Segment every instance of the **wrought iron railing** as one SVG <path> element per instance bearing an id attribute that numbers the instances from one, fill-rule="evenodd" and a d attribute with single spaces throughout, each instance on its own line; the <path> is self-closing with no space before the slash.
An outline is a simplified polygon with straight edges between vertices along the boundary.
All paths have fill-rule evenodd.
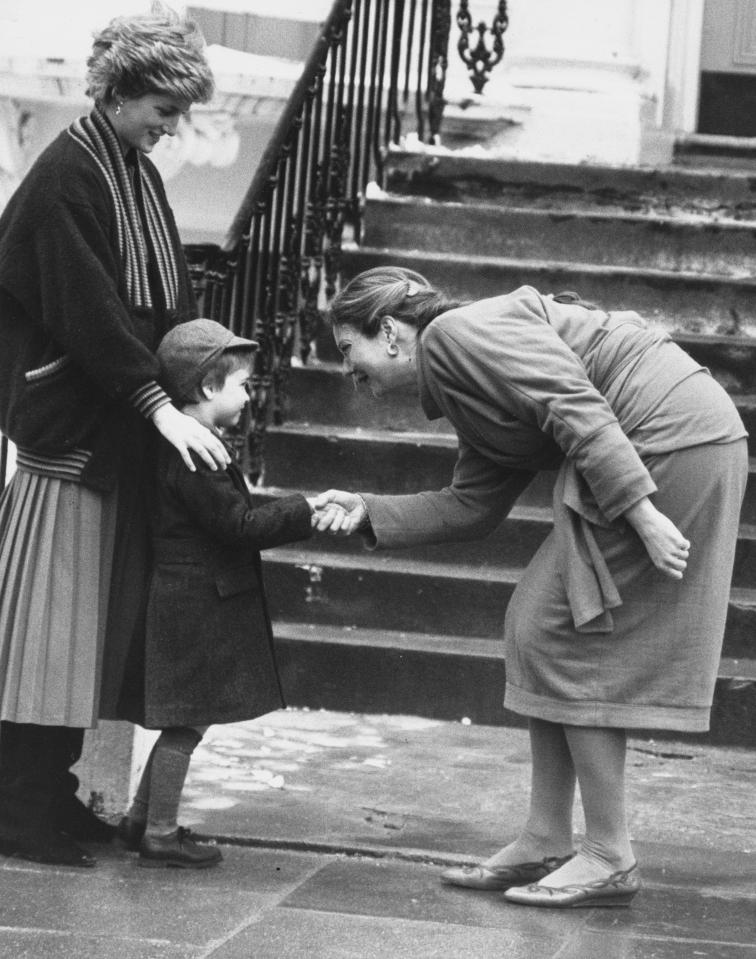
<path id="1" fill-rule="evenodd" d="M 423 141 L 437 138 L 441 124 L 451 10 L 450 0 L 336 0 L 291 97 L 283 111 L 223 247 L 188 247 L 203 313 L 260 342 L 253 382 L 248 444 L 243 451 L 244 465 L 252 478 L 260 473 L 262 441 L 268 423 L 282 420 L 285 385 L 293 356 L 305 362 L 319 325 L 322 308 L 337 288 L 344 237 L 359 240 L 366 187 L 372 180 L 382 187 L 387 152 L 409 126 Z"/>
<path id="2" fill-rule="evenodd" d="M 0 434 L 0 489 L 4 488 L 9 470 L 9 441 L 4 435 Z"/>

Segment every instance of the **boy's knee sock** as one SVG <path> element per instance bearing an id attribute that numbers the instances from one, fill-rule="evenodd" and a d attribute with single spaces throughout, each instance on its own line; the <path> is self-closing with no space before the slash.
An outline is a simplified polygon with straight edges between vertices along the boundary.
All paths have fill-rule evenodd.
<path id="1" fill-rule="evenodd" d="M 151 768 L 149 778 L 149 791 L 147 825 L 146 833 L 156 835 L 161 835 L 171 832 L 177 828 L 177 815 L 182 792 L 192 753 L 202 738 L 201 732 L 189 727 L 178 727 L 164 730 L 161 734 L 155 746 L 151 759 Z"/>

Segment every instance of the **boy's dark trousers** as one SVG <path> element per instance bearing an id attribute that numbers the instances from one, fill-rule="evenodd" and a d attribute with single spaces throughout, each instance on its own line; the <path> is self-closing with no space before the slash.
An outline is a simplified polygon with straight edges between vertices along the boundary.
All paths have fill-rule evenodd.
<path id="1" fill-rule="evenodd" d="M 114 835 L 114 828 L 99 819 L 75 797 L 80 782 L 70 769 L 81 757 L 85 730 L 79 728 L 15 723 L 4 721 L 0 724 L 0 852 L 40 861 L 63 862 L 74 865 L 89 865 L 95 861 L 85 854 L 83 858 L 92 862 L 80 861 L 83 851 L 70 840 L 77 839 L 108 843 Z"/>

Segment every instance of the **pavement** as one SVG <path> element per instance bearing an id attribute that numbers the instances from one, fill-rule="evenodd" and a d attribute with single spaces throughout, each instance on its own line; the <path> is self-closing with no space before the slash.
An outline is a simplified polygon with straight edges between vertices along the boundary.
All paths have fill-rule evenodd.
<path id="1" fill-rule="evenodd" d="M 522 730 L 410 718 L 287 709 L 250 723 L 213 727 L 193 758 L 181 814 L 183 824 L 220 842 L 225 861 L 217 868 L 199 872 L 139 869 L 135 855 L 113 847 L 99 847 L 96 870 L 65 869 L 0 859 L 0 959 L 373 959 L 756 959 L 756 751 L 636 738 L 629 743 L 630 824 L 645 885 L 629 908 L 561 911 L 511 906 L 499 894 L 474 892 L 441 885 L 438 876 L 444 865 L 475 862 L 511 839 L 527 807 L 529 774 L 528 735 Z"/>

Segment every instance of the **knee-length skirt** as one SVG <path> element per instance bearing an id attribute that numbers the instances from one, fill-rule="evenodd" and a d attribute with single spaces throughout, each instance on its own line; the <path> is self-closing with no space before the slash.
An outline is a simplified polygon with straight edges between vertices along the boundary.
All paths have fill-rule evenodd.
<path id="1" fill-rule="evenodd" d="M 142 490 L 137 482 L 125 482 L 111 493 L 96 492 L 77 482 L 36 474 L 19 468 L 0 497 L 0 719 L 14 722 L 77 727 L 93 727 L 99 718 L 123 718 L 119 703 L 123 695 L 127 659 L 143 642 L 143 619 L 148 569 L 147 532 Z"/>
<path id="2" fill-rule="evenodd" d="M 74 482 L 17 470 L 0 500 L 0 718 L 14 722 L 89 727 L 97 716 L 115 524 L 114 495 L 106 497 Z"/>
<path id="3" fill-rule="evenodd" d="M 623 602 L 612 611 L 613 629 L 607 633 L 585 633 L 576 631 L 562 580 L 554 531 L 546 538 L 519 582 L 508 608 L 505 623 L 506 665 L 505 707 L 523 715 L 571 725 L 707 731 L 724 634 L 740 514 L 748 468 L 746 439 L 724 444 L 706 444 L 644 459 L 658 489 L 651 500 L 691 541 L 689 564 L 682 580 L 672 580 L 654 568 L 637 534 L 625 523 L 610 529 L 594 528 L 594 534 Z"/>

